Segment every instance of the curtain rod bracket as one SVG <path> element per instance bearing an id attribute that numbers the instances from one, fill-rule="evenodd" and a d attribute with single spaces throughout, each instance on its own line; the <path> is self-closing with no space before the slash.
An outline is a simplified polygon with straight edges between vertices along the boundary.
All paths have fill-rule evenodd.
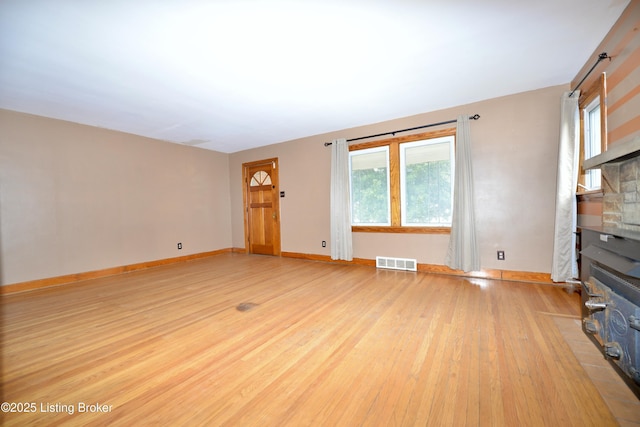
<path id="1" fill-rule="evenodd" d="M 609 59 L 611 62 L 612 58 L 613 57 L 607 56 L 609 55 L 605 52 L 599 54 L 599 60 Z"/>
<path id="2" fill-rule="evenodd" d="M 598 54 L 598 58 L 596 62 L 586 74 L 583 78 L 578 84 L 571 92 L 568 97 L 572 97 L 573 95 L 587 78 L 600 62 L 606 59 L 612 60 L 612 57 L 610 56 L 605 52 Z"/>

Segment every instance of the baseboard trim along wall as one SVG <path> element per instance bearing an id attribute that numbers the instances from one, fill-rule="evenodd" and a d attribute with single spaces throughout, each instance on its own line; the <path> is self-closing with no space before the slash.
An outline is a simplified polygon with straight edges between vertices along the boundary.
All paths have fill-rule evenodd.
<path id="1" fill-rule="evenodd" d="M 81 281 L 115 275 L 133 271 L 209 257 L 225 253 L 246 253 L 245 248 L 227 248 L 219 250 L 133 264 L 86 272 L 41 279 L 0 286 L 0 294 L 8 294 L 33 290 L 41 288 L 63 285 Z M 465 272 L 458 270 L 454 270 L 442 265 L 424 264 L 418 263 L 417 268 L 418 272 L 451 275 L 475 278 L 554 284 L 549 273 L 528 272 L 488 269 L 472 272 Z M 282 251 L 281 256 L 283 257 L 335 263 L 363 265 L 375 267 L 375 259 L 355 258 L 351 261 L 333 260 L 327 255 L 308 254 Z"/>
<path id="2" fill-rule="evenodd" d="M 143 269 L 203 258 L 217 255 L 234 251 L 232 248 L 218 250 L 157 260 L 144 262 L 92 271 L 72 274 L 41 279 L 0 286 L 0 294 L 8 294 L 73 283 L 86 280 L 110 276 Z"/>
<path id="3" fill-rule="evenodd" d="M 479 271 L 469 272 L 464 272 L 460 270 L 454 270 L 444 265 L 424 264 L 418 263 L 417 270 L 421 272 L 469 277 L 476 278 L 483 278 L 501 280 L 529 282 L 551 284 L 557 284 L 551 280 L 550 273 L 527 272 L 492 269 L 483 269 Z M 375 260 L 371 259 L 354 258 L 353 261 L 332 260 L 329 256 L 323 255 L 307 254 L 292 252 L 286 252 L 282 251 L 281 256 L 286 257 L 337 263 L 366 265 L 375 267 Z"/>

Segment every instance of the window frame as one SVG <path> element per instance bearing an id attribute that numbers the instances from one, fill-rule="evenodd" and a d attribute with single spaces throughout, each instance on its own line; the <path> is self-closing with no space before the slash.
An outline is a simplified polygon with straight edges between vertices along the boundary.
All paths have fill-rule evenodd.
<path id="1" fill-rule="evenodd" d="M 359 151 L 361 155 L 384 152 L 386 155 L 386 167 L 387 171 L 386 178 L 387 200 L 387 215 L 388 223 L 370 223 L 365 226 L 384 227 L 391 226 L 391 204 L 390 181 L 391 180 L 390 173 L 390 161 L 389 146 L 377 146 L 375 147 L 365 148 L 360 150 L 349 150 L 349 185 L 351 190 L 350 193 L 350 204 L 352 223 L 353 227 L 353 218 L 354 214 L 353 209 L 354 195 L 352 177 L 353 179 L 352 168 L 352 158 L 355 157 L 351 154 L 356 151 Z"/>
<path id="2" fill-rule="evenodd" d="M 442 224 L 433 225 L 423 224 L 415 224 L 407 223 L 407 205 L 408 201 L 407 190 L 407 178 L 406 174 L 407 162 L 407 150 L 412 148 L 432 146 L 438 144 L 446 143 L 449 144 L 448 150 L 449 160 L 449 168 L 451 180 L 449 187 L 450 193 L 453 196 L 454 187 L 455 165 L 455 136 L 440 136 L 416 141 L 399 143 L 400 157 L 400 185 L 401 195 L 400 199 L 401 215 L 401 226 L 406 227 L 445 227 L 448 225 Z M 450 201 L 449 208 L 452 213 L 453 210 L 453 197 L 450 197 Z"/>
<path id="3" fill-rule="evenodd" d="M 600 153 L 604 153 L 607 148 L 607 112 L 606 97 L 607 93 L 606 80 L 606 73 L 602 73 L 600 76 L 587 90 L 580 94 L 578 104 L 580 120 L 579 157 L 578 180 L 578 186 L 576 189 L 576 194 L 582 194 L 602 191 L 602 187 L 596 188 L 586 188 L 587 178 L 589 171 L 584 169 L 584 165 L 587 139 L 586 130 L 587 122 L 588 118 L 585 113 L 587 108 L 591 106 L 595 100 L 599 98 L 600 115 Z"/>
<path id="4" fill-rule="evenodd" d="M 385 146 L 389 146 L 389 173 L 391 214 L 391 226 L 386 226 L 352 225 L 352 232 L 408 233 L 423 234 L 450 234 L 451 230 L 451 226 L 401 226 L 401 219 L 400 154 L 400 144 L 404 143 L 449 136 L 454 136 L 453 149 L 455 154 L 455 144 L 456 128 L 445 129 L 398 137 L 389 138 L 370 142 L 351 144 L 348 151 L 356 151 L 371 148 Z"/>

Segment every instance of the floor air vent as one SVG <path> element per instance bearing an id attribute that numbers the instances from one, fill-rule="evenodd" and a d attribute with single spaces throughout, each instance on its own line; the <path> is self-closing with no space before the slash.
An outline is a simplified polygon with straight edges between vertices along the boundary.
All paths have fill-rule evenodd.
<path id="1" fill-rule="evenodd" d="M 417 271 L 417 260 L 413 259 L 393 258 L 376 256 L 376 267 L 379 268 L 399 270 Z"/>

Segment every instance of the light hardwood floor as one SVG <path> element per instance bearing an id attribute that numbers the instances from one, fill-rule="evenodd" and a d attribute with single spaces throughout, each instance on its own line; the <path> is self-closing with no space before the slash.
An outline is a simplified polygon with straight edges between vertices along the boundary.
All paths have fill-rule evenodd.
<path id="1" fill-rule="evenodd" d="M 366 266 L 351 266 L 273 257 L 225 254 L 205 259 L 2 297 L 2 401 L 37 404 L 34 413 L 4 413 L 4 425 L 148 425 L 313 426 L 403 425 L 608 426 L 617 423 L 555 325 L 554 316 L 579 316 L 579 297 L 552 286 L 380 270 Z M 108 405 L 109 412 L 80 412 L 83 404 Z M 236 309 L 241 303 L 250 303 L 244 312 Z"/>

